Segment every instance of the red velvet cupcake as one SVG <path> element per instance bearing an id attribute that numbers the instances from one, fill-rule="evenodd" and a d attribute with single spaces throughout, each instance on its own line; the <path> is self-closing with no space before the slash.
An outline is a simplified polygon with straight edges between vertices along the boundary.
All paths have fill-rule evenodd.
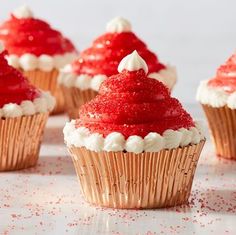
<path id="1" fill-rule="evenodd" d="M 0 56 L 0 144 L 0 171 L 18 170 L 36 165 L 38 159 L 40 146 L 43 133 L 50 110 L 51 112 L 55 105 L 55 99 L 47 92 L 41 91 L 29 84 L 28 80 L 17 70 L 9 65 L 4 57 L 5 53 L 1 53 Z"/>
<path id="2" fill-rule="evenodd" d="M 33 17 L 31 10 L 27 7 L 23 6 L 12 12 L 9 19 L 0 25 L 0 41 L 8 52 L 7 59 L 9 64 L 22 71 L 25 76 L 38 88 L 49 91 L 56 97 L 57 105 L 55 108 L 54 113 L 61 113 L 64 109 L 64 99 L 61 91 L 58 85 L 57 79 L 59 70 L 74 59 L 77 53 L 73 44 L 58 31 L 51 28 L 49 24 L 42 20 Z"/>
<path id="3" fill-rule="evenodd" d="M 161 81 L 170 89 L 172 89 L 176 81 L 176 72 L 175 68 L 169 65 L 165 65 L 159 61 L 156 55 L 148 49 L 145 43 L 132 32 L 130 23 L 126 20 L 122 18 L 116 18 L 107 24 L 107 32 L 95 39 L 91 47 L 81 52 L 79 58 L 74 61 L 61 72 L 61 75 L 59 80 L 63 88 L 68 111 L 70 118 L 74 118 L 78 117 L 78 110 L 81 105 L 82 104 L 90 100 L 96 96 L 102 82 L 108 77 L 117 73 L 117 68 L 121 60 L 127 55 L 131 53 L 135 50 L 143 57 L 147 64 L 149 71 L 148 76 Z"/>
<path id="4" fill-rule="evenodd" d="M 118 69 L 120 73 L 107 78 L 101 85 L 98 96 L 94 99 L 80 108 L 80 118 L 67 123 L 64 129 L 65 141 L 71 154 L 82 188 L 85 198 L 90 203 L 106 207 L 121 208 L 154 208 L 174 206 L 186 203 L 190 194 L 193 179 L 199 156 L 205 141 L 204 137 L 190 116 L 183 108 L 177 99 L 171 97 L 168 89 L 159 81 L 148 78 L 148 66 L 136 51 L 125 57 L 120 63 Z"/>

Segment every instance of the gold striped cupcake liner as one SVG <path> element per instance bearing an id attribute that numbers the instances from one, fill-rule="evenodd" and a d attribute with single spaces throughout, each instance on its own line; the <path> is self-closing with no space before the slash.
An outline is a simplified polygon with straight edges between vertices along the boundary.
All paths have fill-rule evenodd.
<path id="1" fill-rule="evenodd" d="M 164 150 L 154 153 L 150 153 L 146 152 L 139 154 L 124 152 L 93 152 L 83 147 L 79 148 L 73 146 L 69 148 L 73 161 L 81 186 L 85 199 L 89 203 L 105 207 L 133 209 L 138 208 L 158 208 L 175 206 L 187 203 L 191 190 L 193 179 L 200 154 L 206 140 L 202 140 L 199 144 L 168 150 Z"/>
<path id="2" fill-rule="evenodd" d="M 91 89 L 83 90 L 80 89 L 75 87 L 68 88 L 68 87 L 61 85 L 61 89 L 62 89 L 64 95 L 65 101 L 66 110 L 70 119 L 75 119 L 79 118 L 79 108 L 84 104 L 96 97 L 96 96 L 98 93 L 98 92 Z"/>
<path id="3" fill-rule="evenodd" d="M 227 159 L 236 160 L 236 109 L 230 109 L 230 108 L 226 106 L 219 108 L 215 108 L 208 105 L 202 105 L 204 111 L 208 120 L 208 124 L 211 132 L 212 139 L 214 143 L 216 151 L 216 154 L 219 156 Z"/>
<path id="4" fill-rule="evenodd" d="M 44 130 L 48 117 L 48 112 L 43 114 L 37 114 L 29 116 L 25 116 L 13 118 L 0 118 L 0 171 L 9 171 L 22 169 L 34 166 L 36 165 L 39 155 L 40 146 Z"/>

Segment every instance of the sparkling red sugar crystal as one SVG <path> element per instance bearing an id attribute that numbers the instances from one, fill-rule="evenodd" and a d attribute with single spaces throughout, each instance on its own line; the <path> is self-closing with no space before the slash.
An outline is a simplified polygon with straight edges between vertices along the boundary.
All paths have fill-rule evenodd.
<path id="1" fill-rule="evenodd" d="M 126 56 L 136 50 L 139 54 L 146 62 L 148 66 L 149 73 L 156 72 L 160 70 L 165 68 L 165 66 L 159 62 L 157 56 L 152 52 L 148 49 L 144 42 L 141 41 L 134 33 L 130 32 L 124 32 L 120 33 L 107 33 L 97 38 L 93 43 L 92 47 L 82 51 L 78 60 L 74 61 L 72 65 L 74 73 L 79 74 L 87 74 L 93 76 L 99 74 L 103 74 L 107 76 L 113 75 L 117 73 L 117 68 L 121 60 Z"/>
<path id="2" fill-rule="evenodd" d="M 41 20 L 33 18 L 17 18 L 12 15 L 11 18 L 0 25 L 0 39 L 3 43 L 5 48 L 8 50 L 9 54 L 14 54 L 20 56 L 26 53 L 30 53 L 39 56 L 43 54 L 51 55 L 62 54 L 75 51 L 73 44 L 58 31 L 51 28 L 49 24 Z"/>
<path id="3" fill-rule="evenodd" d="M 236 90 L 236 54 L 235 52 L 226 62 L 226 63 L 220 66 L 217 71 L 216 77 L 208 82 L 209 85 L 215 87 L 219 87 L 223 88 L 226 92 L 231 93 L 235 92 Z"/>
<path id="4" fill-rule="evenodd" d="M 87 127 L 92 133 L 99 133 L 105 136 L 112 132 L 121 132 L 126 138 L 132 135 L 136 135 L 144 137 L 151 132 L 156 132 L 161 134 L 168 129 L 177 130 L 180 128 L 189 128 L 194 126 L 193 120 L 187 112 L 183 109 L 181 103 L 176 99 L 171 97 L 167 88 L 160 82 L 154 79 L 148 78 L 142 69 L 132 72 L 125 70 L 119 74 L 110 77 L 104 81 L 100 88 L 99 95 L 93 100 L 83 106 L 80 111 L 80 119 L 76 121 L 76 127 Z"/>

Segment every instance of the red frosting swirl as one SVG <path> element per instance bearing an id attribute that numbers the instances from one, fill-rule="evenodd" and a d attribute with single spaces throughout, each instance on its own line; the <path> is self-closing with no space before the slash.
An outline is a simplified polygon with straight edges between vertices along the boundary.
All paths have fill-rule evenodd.
<path id="1" fill-rule="evenodd" d="M 121 132 L 126 138 L 132 135 L 136 135 L 144 137 L 151 132 L 156 132 L 161 134 L 168 129 L 177 130 L 180 128 L 189 128 L 194 126 L 193 120 L 190 116 L 182 107 L 177 99 L 170 97 L 170 94 L 167 88 L 159 81 L 147 77 L 142 69 L 141 70 L 130 72 L 124 69 L 122 73 L 110 77 L 104 81 L 100 88 L 99 94 L 95 99 L 81 107 L 80 114 L 80 118 L 76 122 L 76 127 L 87 127 L 92 133 L 101 133 L 104 137 L 113 132 Z"/>
<path id="2" fill-rule="evenodd" d="M 81 52 L 80 56 L 77 60 L 72 63 L 73 72 L 77 74 L 87 74 L 92 76 L 96 75 L 101 74 L 108 76 L 113 75 L 117 73 L 117 68 L 121 60 L 127 55 L 131 53 L 136 49 L 139 54 L 146 62 L 148 66 L 150 73 L 158 71 L 165 68 L 165 66 L 159 62 L 157 56 L 153 52 L 149 51 L 145 43 L 140 40 L 134 33 L 130 32 L 123 32 L 121 33 L 107 33 L 101 36 L 94 41 L 92 47 L 89 48 Z"/>
<path id="3" fill-rule="evenodd" d="M 33 101 L 36 98 L 40 96 L 40 92 L 35 88 L 29 84 L 28 80 L 17 70 L 9 65 L 4 57 L 5 53 L 1 53 L 0 56 L 0 108 L 1 108 L 6 104 L 12 103 L 19 104 L 23 101 L 25 100 L 29 100 Z"/>
<path id="4" fill-rule="evenodd" d="M 0 26 L 0 39 L 3 43 L 6 50 L 8 50 L 9 54 L 14 54 L 20 56 L 26 53 L 30 53 L 36 55 L 34 56 L 39 56 L 43 54 L 51 55 L 62 54 L 75 51 L 73 44 L 58 31 L 51 28 L 49 24 L 41 20 L 33 18 L 17 18 L 13 15 L 11 15 L 11 18 L 5 22 Z"/>
<path id="5" fill-rule="evenodd" d="M 219 87 L 223 88 L 226 92 L 231 93 L 235 92 L 236 90 L 236 54 L 233 54 L 226 62 L 226 63 L 220 66 L 217 71 L 216 77 L 208 82 L 208 85 L 215 87 Z"/>

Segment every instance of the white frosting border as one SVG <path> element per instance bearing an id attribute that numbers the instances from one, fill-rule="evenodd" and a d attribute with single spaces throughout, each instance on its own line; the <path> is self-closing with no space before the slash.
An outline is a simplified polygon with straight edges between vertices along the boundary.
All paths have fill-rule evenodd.
<path id="1" fill-rule="evenodd" d="M 209 105 L 215 108 L 219 108 L 225 106 L 225 105 L 229 107 L 231 109 L 236 109 L 236 91 L 232 93 L 228 93 L 223 90 L 222 88 L 218 87 L 212 87 L 208 85 L 208 81 L 206 80 L 201 82 L 198 88 L 196 98 L 200 103 L 205 105 Z"/>
<path id="2" fill-rule="evenodd" d="M 58 79 L 59 84 L 63 85 L 70 88 L 73 87 L 80 88 L 78 89 L 84 90 L 91 89 L 95 91 L 98 91 L 101 84 L 107 77 L 106 75 L 101 75 L 103 74 L 92 76 L 94 77 L 85 74 L 77 75 L 72 72 L 72 69 L 70 65 L 66 65 L 62 70 L 61 68 Z M 176 67 L 170 65 L 166 65 L 166 68 L 159 71 L 160 72 L 152 73 L 148 74 L 148 77 L 155 79 L 163 83 L 171 90 L 175 84 L 177 79 Z"/>
<path id="3" fill-rule="evenodd" d="M 108 151 L 106 152 L 114 151 L 114 152 L 126 150 L 128 152 L 132 152 L 137 154 L 143 152 L 158 152 L 163 149 L 173 149 L 178 147 L 182 147 L 186 146 L 190 144 L 198 144 L 201 140 L 205 139 L 200 123 L 195 122 L 195 126 L 189 129 L 181 128 L 176 131 L 170 129 L 165 131 L 162 136 L 160 134 L 153 132 L 150 133 L 144 138 L 135 135 L 131 136 L 126 140 L 122 134 L 117 132 L 113 132 L 108 135 L 104 138 L 101 134 L 97 133 L 91 133 L 86 127 L 75 128 L 75 120 L 71 120 L 73 121 L 67 122 L 63 130 L 65 143 L 68 147 L 72 146 L 79 147 L 84 147 L 92 151 L 98 152 L 103 151 Z"/>
<path id="4" fill-rule="evenodd" d="M 39 69 L 46 72 L 50 72 L 51 71 L 55 68 L 60 69 L 64 67 L 66 65 L 70 63 L 78 56 L 76 52 L 69 52 L 67 53 L 50 56 L 50 55 L 43 54 L 37 57 L 34 54 L 26 53 L 21 56 L 13 55 L 15 54 L 6 55 L 6 59 L 7 59 L 9 65 L 13 66 L 15 68 L 21 68 L 26 71 L 30 71 L 32 70 Z"/>
<path id="5" fill-rule="evenodd" d="M 55 98 L 48 92 L 42 91 L 41 92 L 41 96 L 37 98 L 36 97 L 33 101 L 27 100 L 22 101 L 20 105 L 13 103 L 5 104 L 0 110 L 0 118 L 12 118 L 24 116 L 28 116 L 33 115 L 37 113 L 44 113 L 52 111 L 55 106 L 56 102 Z"/>

